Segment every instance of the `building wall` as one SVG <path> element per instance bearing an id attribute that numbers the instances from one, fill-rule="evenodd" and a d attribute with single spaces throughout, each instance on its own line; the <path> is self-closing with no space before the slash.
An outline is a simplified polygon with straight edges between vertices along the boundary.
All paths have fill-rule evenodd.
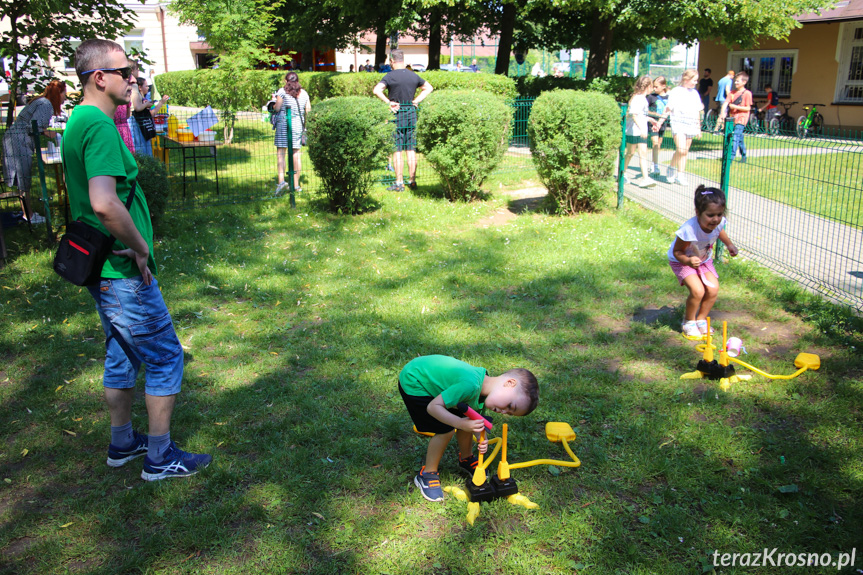
<path id="1" fill-rule="evenodd" d="M 754 50 L 798 50 L 796 71 L 793 75 L 790 100 L 799 102 L 789 112 L 795 118 L 804 113 L 802 105 L 812 103 L 826 104 L 818 109 L 824 116 L 826 125 L 846 129 L 863 129 L 863 105 L 834 104 L 839 68 L 839 42 L 840 22 L 808 24 L 790 33 L 788 41 L 765 39 Z M 714 41 L 705 40 L 700 43 L 699 70 L 711 67 L 715 81 L 729 69 L 729 48 Z M 742 50 L 735 46 L 733 50 Z"/>
<path id="2" fill-rule="evenodd" d="M 194 27 L 181 25 L 177 19 L 166 11 L 160 13 L 159 4 L 151 0 L 146 0 L 143 5 L 137 0 L 126 0 L 125 4 L 135 15 L 134 31 L 129 33 L 140 37 L 149 59 L 154 63 L 150 66 L 156 75 L 168 71 L 195 69 L 195 58 L 189 44 L 198 40 L 197 32 Z M 67 69 L 63 61 L 49 61 L 48 64 L 59 78 L 69 80 L 77 85 L 77 78 L 72 68 Z M 9 29 L 9 20 L 4 18 L 0 23 L 0 29 Z M 112 39 L 123 46 L 124 38 Z M 164 35 L 160 18 L 164 13 Z"/>

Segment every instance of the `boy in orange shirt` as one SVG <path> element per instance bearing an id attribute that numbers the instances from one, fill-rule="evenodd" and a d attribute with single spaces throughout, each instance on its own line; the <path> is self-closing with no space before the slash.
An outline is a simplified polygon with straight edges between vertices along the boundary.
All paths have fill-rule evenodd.
<path id="1" fill-rule="evenodd" d="M 745 128 L 748 123 L 752 104 L 752 93 L 744 87 L 750 78 L 745 72 L 740 72 L 735 76 L 734 83 L 734 90 L 728 97 L 728 105 L 729 115 L 734 121 L 734 125 L 732 149 L 732 159 L 736 157 L 738 148 L 741 150 L 741 163 L 746 163 L 746 150 L 743 133 Z"/>

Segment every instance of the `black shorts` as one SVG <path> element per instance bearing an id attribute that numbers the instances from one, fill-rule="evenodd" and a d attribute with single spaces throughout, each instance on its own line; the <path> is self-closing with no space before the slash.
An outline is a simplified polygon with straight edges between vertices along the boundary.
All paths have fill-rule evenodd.
<path id="1" fill-rule="evenodd" d="M 456 429 L 440 421 L 435 418 L 426 411 L 429 404 L 434 398 L 429 396 L 415 396 L 406 394 L 400 383 L 398 385 L 399 391 L 411 418 L 418 431 L 439 434 L 446 434 Z M 450 412 L 461 417 L 463 415 L 450 408 Z"/>
<path id="2" fill-rule="evenodd" d="M 401 105 L 400 110 L 396 113 L 394 123 L 396 124 L 395 137 L 395 151 L 411 151 L 415 150 L 417 145 L 416 136 L 417 110 L 413 105 Z"/>

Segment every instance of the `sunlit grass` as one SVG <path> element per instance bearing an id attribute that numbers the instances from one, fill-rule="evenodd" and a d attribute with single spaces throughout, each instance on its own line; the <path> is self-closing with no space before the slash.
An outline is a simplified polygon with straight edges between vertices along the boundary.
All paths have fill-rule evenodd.
<path id="1" fill-rule="evenodd" d="M 860 430 L 861 372 L 859 323 L 744 261 L 722 265 L 722 289 L 716 312 L 745 343 L 752 363 L 773 373 L 789 373 L 798 351 L 819 353 L 824 367 L 787 383 L 754 378 L 724 394 L 716 382 L 679 380 L 680 374 L 693 370 L 699 356 L 677 333 L 684 295 L 664 261 L 674 225 L 637 207 L 567 218 L 527 213 L 487 227 L 479 223 L 507 205 L 505 179 L 486 184 L 496 195 L 484 202 L 453 204 L 435 197 L 434 185 L 421 186 L 419 195 L 374 190 L 381 208 L 353 218 L 322 213 L 305 193 L 292 211 L 286 199 L 169 213 L 158 232 L 159 281 L 187 356 L 184 382 L 171 433 L 183 448 L 211 452 L 215 463 L 198 477 L 148 485 L 140 479 L 140 459 L 118 470 L 104 466 L 110 424 L 101 394 L 103 336 L 88 294 L 52 275 L 49 251 L 19 225 L 8 234 L 15 258 L 0 274 L 0 470 L 0 564 L 3 572 L 310 573 L 698 573 L 712 551 L 743 552 L 775 547 L 797 552 L 845 552 L 858 545 L 863 489 L 863 443 Z M 509 461 L 563 457 L 565 452 L 542 436 L 545 421 L 567 421 L 575 430 L 579 469 L 534 468 L 512 472 L 522 492 L 541 506 L 533 512 L 501 502 L 484 505 L 474 528 L 465 523 L 466 506 L 452 498 L 437 506 L 423 500 L 411 483 L 425 453 L 425 440 L 413 435 L 396 387 L 397 373 L 410 358 L 429 353 L 451 354 L 497 374 L 516 365 L 534 370 L 541 384 L 540 408 L 527 418 L 499 418 L 510 427 Z M 441 464 L 444 485 L 461 484 L 452 449 Z M 137 402 L 134 425 L 146 431 L 143 402 Z M 535 175 L 526 170 L 518 178 L 526 188 Z"/>

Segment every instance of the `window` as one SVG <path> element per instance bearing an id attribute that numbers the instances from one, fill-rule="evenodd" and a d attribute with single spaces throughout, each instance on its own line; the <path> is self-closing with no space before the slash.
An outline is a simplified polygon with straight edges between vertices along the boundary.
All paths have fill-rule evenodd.
<path id="1" fill-rule="evenodd" d="M 77 48 L 82 42 L 80 40 L 76 40 L 72 39 L 74 40 L 70 40 L 70 43 L 73 54 L 67 57 L 63 58 L 63 65 L 66 71 L 74 70 L 75 64 L 74 52 Z"/>
<path id="2" fill-rule="evenodd" d="M 134 49 L 139 54 L 147 55 L 144 49 L 144 29 L 132 29 L 123 39 L 124 52 L 131 57 Z"/>
<path id="3" fill-rule="evenodd" d="M 835 97 L 835 102 L 854 103 L 863 103 L 863 22 L 857 22 L 843 23 L 839 37 L 839 43 L 837 51 L 839 66 Z"/>
<path id="4" fill-rule="evenodd" d="M 790 97 L 792 84 L 792 77 L 796 70 L 797 56 L 797 49 L 784 51 L 753 51 L 745 52 L 733 51 L 729 53 L 729 69 L 748 72 L 750 79 L 746 87 L 756 96 L 765 96 L 768 84 L 781 97 Z"/>

